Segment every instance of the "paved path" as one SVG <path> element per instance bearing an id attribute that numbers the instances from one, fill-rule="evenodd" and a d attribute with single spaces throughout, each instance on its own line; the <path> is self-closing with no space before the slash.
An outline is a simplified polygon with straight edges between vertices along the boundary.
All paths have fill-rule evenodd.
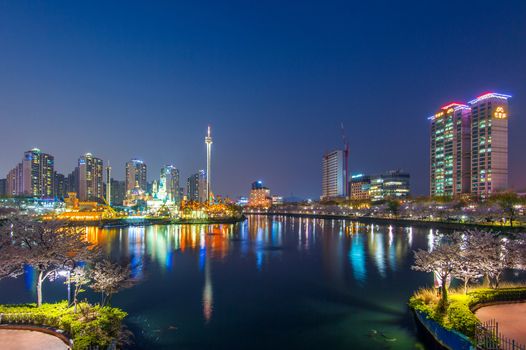
<path id="1" fill-rule="evenodd" d="M 475 312 L 476 316 L 483 322 L 494 318 L 499 324 L 499 332 L 501 332 L 504 337 L 510 338 L 523 345 L 526 345 L 526 302 L 521 303 L 505 304 L 482 307 Z"/>
<path id="2" fill-rule="evenodd" d="M 51 350 L 65 350 L 70 348 L 57 337 L 51 335 L 36 331 L 20 330 L 0 329 L 0 348 L 3 350 L 38 350 L 42 349 Z"/>

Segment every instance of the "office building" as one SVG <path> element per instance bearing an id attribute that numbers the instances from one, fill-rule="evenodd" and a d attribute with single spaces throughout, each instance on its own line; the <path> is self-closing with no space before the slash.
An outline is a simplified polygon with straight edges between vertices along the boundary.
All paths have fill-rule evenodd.
<path id="1" fill-rule="evenodd" d="M 509 115 L 508 100 L 511 96 L 492 92 L 486 93 L 469 102 L 471 110 L 471 194 L 478 197 L 487 197 L 494 192 L 508 189 L 508 119 Z"/>
<path id="2" fill-rule="evenodd" d="M 430 161 L 430 196 L 449 197 L 457 196 L 463 193 L 469 193 L 470 189 L 470 139 L 471 135 L 470 120 L 470 110 L 469 106 L 459 103 L 450 103 L 443 106 L 431 117 L 431 138 Z"/>
<path id="3" fill-rule="evenodd" d="M 370 200 L 370 194 L 371 180 L 370 176 L 366 176 L 362 174 L 351 175 L 350 192 L 350 196 L 351 200 Z"/>
<path id="4" fill-rule="evenodd" d="M 126 163 L 126 192 L 133 190 L 137 186 L 143 191 L 148 191 L 147 178 L 147 167 L 145 163 L 141 160 L 137 159 L 132 159 Z"/>
<path id="5" fill-rule="evenodd" d="M 102 200 L 104 195 L 103 188 L 103 162 L 101 159 L 94 157 L 91 153 L 87 153 L 80 157 L 78 163 L 78 197 L 80 201 L 98 201 Z"/>
<path id="6" fill-rule="evenodd" d="M 326 200 L 336 198 L 347 197 L 346 171 L 347 173 L 346 166 L 345 151 L 341 150 L 337 150 L 325 154 L 322 159 L 322 194 L 321 199 Z"/>
<path id="7" fill-rule="evenodd" d="M 251 189 L 248 201 L 248 207 L 266 208 L 270 208 L 272 204 L 272 198 L 270 194 L 270 189 L 264 186 L 262 181 L 259 180 L 252 183 Z"/>
<path id="8" fill-rule="evenodd" d="M 371 176 L 370 181 L 370 187 L 369 192 L 371 201 L 376 202 L 388 199 L 397 199 L 402 200 L 408 197 L 410 193 L 410 175 L 399 170 L 394 171 L 390 171 L 384 174 Z"/>

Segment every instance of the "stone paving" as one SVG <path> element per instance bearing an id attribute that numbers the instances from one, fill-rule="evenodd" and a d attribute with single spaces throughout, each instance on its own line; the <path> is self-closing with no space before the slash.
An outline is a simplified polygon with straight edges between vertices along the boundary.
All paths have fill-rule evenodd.
<path id="1" fill-rule="evenodd" d="M 505 304 L 482 307 L 475 312 L 476 317 L 483 322 L 494 319 L 498 322 L 499 327 L 499 331 L 503 336 L 514 340 L 522 345 L 526 345 L 526 302 L 522 303 Z"/>
<path id="2" fill-rule="evenodd" d="M 39 350 L 43 349 L 50 350 L 65 350 L 69 348 L 62 340 L 54 336 L 42 332 L 26 330 L 20 330 L 0 329 L 0 348 L 3 350 Z"/>

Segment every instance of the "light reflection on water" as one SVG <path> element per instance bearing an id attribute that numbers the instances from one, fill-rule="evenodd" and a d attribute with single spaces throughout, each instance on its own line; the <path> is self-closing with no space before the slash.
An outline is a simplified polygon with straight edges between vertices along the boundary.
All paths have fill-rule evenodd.
<path id="1" fill-rule="evenodd" d="M 288 349 L 297 347 L 343 349 L 377 348 L 410 349 L 417 343 L 411 319 L 406 307 L 407 299 L 413 290 L 432 281 L 431 276 L 411 271 L 412 251 L 418 249 L 432 249 L 433 230 L 407 227 L 368 225 L 350 221 L 284 217 L 250 216 L 246 222 L 233 225 L 183 225 L 136 227 L 108 229 L 86 228 L 87 239 L 101 246 L 104 252 L 115 259 L 130 263 L 133 277 L 140 281 L 138 285 L 115 296 L 114 302 L 129 312 L 129 323 L 137 335 L 138 346 L 144 348 L 167 348 L 179 346 L 186 349 L 218 348 Z M 46 297 L 59 299 L 64 293 L 56 286 L 47 291 Z M 387 333 L 398 341 L 387 343 L 372 332 L 377 330 Z M 26 273 L 28 286 L 33 273 Z"/>

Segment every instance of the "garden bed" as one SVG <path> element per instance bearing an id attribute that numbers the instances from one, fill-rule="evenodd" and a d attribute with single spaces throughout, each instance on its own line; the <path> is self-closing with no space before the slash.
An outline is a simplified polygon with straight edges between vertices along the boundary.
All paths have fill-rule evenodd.
<path id="1" fill-rule="evenodd" d="M 110 344 L 114 344 L 118 342 L 122 334 L 122 320 L 126 317 L 126 313 L 118 308 L 94 306 L 86 303 L 79 303 L 77 313 L 75 313 L 73 307 L 68 307 L 67 302 L 61 302 L 54 304 L 44 304 L 39 308 L 34 304 L 12 305 L 0 305 L 0 323 L 14 325 L 31 325 L 52 328 L 63 332 L 67 337 L 73 341 L 73 349 L 87 349 L 91 347 L 107 348 Z"/>

